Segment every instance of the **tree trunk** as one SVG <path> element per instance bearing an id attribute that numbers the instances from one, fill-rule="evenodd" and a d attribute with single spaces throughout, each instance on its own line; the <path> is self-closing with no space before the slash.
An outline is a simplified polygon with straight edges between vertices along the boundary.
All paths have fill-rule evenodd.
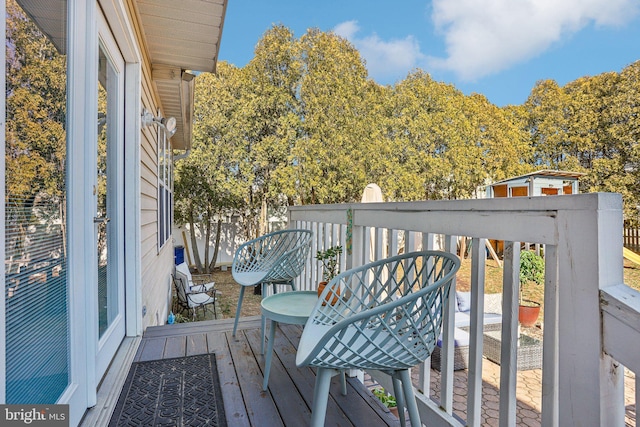
<path id="1" fill-rule="evenodd" d="M 194 258 L 194 262 L 198 271 L 202 271 L 202 264 L 199 253 L 196 236 L 195 229 L 195 223 L 194 219 L 193 210 L 190 210 L 189 214 L 190 236 Z"/>
<path id="2" fill-rule="evenodd" d="M 214 248 L 214 252 L 213 257 L 209 266 L 209 271 L 213 273 L 214 267 L 215 269 L 220 244 L 221 234 L 222 219 L 218 219 L 216 229 L 216 236 Z"/>
<path id="3" fill-rule="evenodd" d="M 205 244 L 204 265 L 204 269 L 203 273 L 210 274 L 209 267 L 209 244 L 211 232 L 211 218 L 212 216 L 210 211 L 208 211 L 205 217 L 206 224 L 205 225 L 205 231 L 204 240 Z"/>

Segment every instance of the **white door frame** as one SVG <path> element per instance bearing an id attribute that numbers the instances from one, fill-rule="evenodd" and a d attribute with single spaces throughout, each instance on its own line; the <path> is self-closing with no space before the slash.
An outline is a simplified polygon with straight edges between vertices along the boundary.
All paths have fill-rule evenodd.
<path id="1" fill-rule="evenodd" d="M 125 100 L 124 189 L 124 206 L 125 212 L 124 231 L 125 235 L 124 246 L 125 257 L 124 262 L 125 297 L 126 307 L 126 336 L 137 336 L 142 334 L 141 258 L 140 175 L 141 114 L 142 56 L 137 43 L 136 34 L 126 8 L 122 1 L 116 0 L 99 0 L 100 7 L 118 45 L 125 62 Z"/>
<path id="2" fill-rule="evenodd" d="M 92 155 L 93 149 L 85 141 L 95 141 L 97 133 L 97 81 L 97 52 L 93 46 L 97 47 L 96 14 L 96 3 L 79 0 L 69 0 L 67 33 L 68 37 L 68 81 L 74 83 L 68 85 L 67 102 L 67 182 L 68 224 L 68 301 L 70 337 L 70 385 L 58 402 L 70 404 L 70 425 L 77 425 L 88 407 L 95 405 L 95 373 L 93 352 L 89 352 L 86 320 L 94 310 L 90 310 L 87 304 L 90 299 L 90 287 L 86 286 L 93 278 L 93 269 L 85 263 L 87 249 L 93 246 L 93 223 L 92 182 L 87 179 L 93 168 L 86 162 L 87 156 Z"/>
<path id="3" fill-rule="evenodd" d="M 108 216 L 110 220 L 108 224 L 110 236 L 108 240 L 108 281 L 117 287 L 115 297 L 116 301 L 108 301 L 117 307 L 117 314 L 101 338 L 97 336 L 95 383 L 100 382 L 125 335 L 124 266 L 124 134 L 125 64 L 117 44 L 102 13 L 98 13 L 98 35 L 99 43 L 98 52 L 102 51 L 115 72 L 116 82 L 108 82 L 108 108 L 112 113 L 106 114 L 109 121 L 116 128 L 107 129 L 108 136 L 107 155 L 107 172 Z M 96 275 L 94 282 L 94 295 L 95 303 L 93 307 L 98 308 L 98 280 Z M 92 321 L 98 331 L 98 316 L 94 315 Z M 98 224 L 94 224 L 95 234 L 97 243 Z M 95 206 L 97 202 L 97 195 L 95 190 L 93 196 Z M 94 151 L 93 166 L 96 164 L 96 151 Z M 94 247 L 93 253 L 96 260 L 98 255 Z M 94 146 L 97 151 L 97 140 Z M 94 216 L 98 215 L 94 210 Z"/>

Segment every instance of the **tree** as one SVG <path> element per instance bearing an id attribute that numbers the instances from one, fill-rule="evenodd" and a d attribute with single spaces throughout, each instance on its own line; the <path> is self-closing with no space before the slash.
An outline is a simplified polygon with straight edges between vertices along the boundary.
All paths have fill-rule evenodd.
<path id="1" fill-rule="evenodd" d="M 248 184 L 240 175 L 240 163 L 243 157 L 239 155 L 243 148 L 237 144 L 235 123 L 242 87 L 241 70 L 224 63 L 219 63 L 217 76 L 207 73 L 200 74 L 197 78 L 196 86 L 193 148 L 189 156 L 177 162 L 175 170 L 176 176 L 174 187 L 175 201 L 175 222 L 189 224 L 191 232 L 191 241 L 197 270 L 202 273 L 207 273 L 213 270 L 217 257 L 222 221 L 226 218 L 242 212 L 244 198 L 248 191 Z M 201 232 L 206 243 L 205 248 L 204 261 L 201 259 L 196 241 L 196 229 Z M 209 245 L 215 232 L 214 255 L 209 258 Z"/>
<path id="2" fill-rule="evenodd" d="M 624 186 L 624 203 L 625 219 L 630 223 L 636 226 L 640 225 L 640 97 L 640 60 L 624 68 L 620 74 L 615 93 L 610 99 L 611 105 L 610 124 L 608 133 L 619 142 L 621 171 L 619 173 L 625 175 Z"/>
<path id="3" fill-rule="evenodd" d="M 363 158 L 370 154 L 362 151 L 363 123 L 366 118 L 367 71 L 357 50 L 346 40 L 332 33 L 326 33 L 311 28 L 300 40 L 301 59 L 303 68 L 299 94 L 302 129 L 293 151 L 293 178 L 296 184 L 296 193 L 294 197 L 300 204 L 352 202 L 359 199 L 367 181 Z"/>
<path id="4" fill-rule="evenodd" d="M 282 197 L 288 186 L 284 177 L 290 175 L 286 172 L 292 165 L 290 155 L 300 128 L 299 101 L 297 97 L 299 83 L 302 70 L 299 60 L 298 46 L 291 31 L 282 25 L 275 25 L 265 33 L 255 48 L 255 56 L 243 70 L 244 80 L 241 102 L 236 118 L 242 129 L 239 137 L 243 145 L 243 163 L 241 167 L 242 175 L 248 181 L 246 207 L 255 215 L 248 215 L 248 236 L 255 237 L 266 232 L 267 207 L 284 204 Z M 262 219 L 259 223 L 254 219 Z"/>

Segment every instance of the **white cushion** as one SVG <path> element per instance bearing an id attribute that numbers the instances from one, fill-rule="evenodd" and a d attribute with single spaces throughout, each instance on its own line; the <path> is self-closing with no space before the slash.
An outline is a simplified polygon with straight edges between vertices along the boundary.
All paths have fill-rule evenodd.
<path id="1" fill-rule="evenodd" d="M 456 300 L 457 298 L 458 311 L 465 312 L 471 311 L 470 310 L 471 300 L 471 296 L 470 292 L 460 292 L 456 291 Z"/>

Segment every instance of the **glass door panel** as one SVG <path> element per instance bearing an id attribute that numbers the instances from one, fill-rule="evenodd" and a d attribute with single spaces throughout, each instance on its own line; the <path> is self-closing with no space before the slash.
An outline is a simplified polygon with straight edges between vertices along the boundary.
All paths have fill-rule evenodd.
<path id="1" fill-rule="evenodd" d="M 5 324 L 6 340 L 5 366 L 6 398 L 7 404 L 55 404 L 70 383 L 70 364 L 67 269 L 68 265 L 66 162 L 67 142 L 66 125 L 67 109 L 66 1 L 57 2 L 49 7 L 47 17 L 31 2 L 8 1 L 5 5 L 6 41 L 5 45 L 6 65 L 5 201 Z"/>
<path id="2" fill-rule="evenodd" d="M 96 207 L 94 221 L 95 225 L 97 306 L 98 350 L 97 357 L 97 381 L 103 375 L 124 336 L 124 281 L 121 274 L 123 252 L 120 248 L 123 242 L 122 221 L 123 223 L 122 179 L 124 120 L 124 63 L 115 43 L 109 33 L 103 33 L 104 27 L 100 32 L 100 43 L 98 59 L 98 103 L 96 159 L 96 179 L 94 189 Z"/>

